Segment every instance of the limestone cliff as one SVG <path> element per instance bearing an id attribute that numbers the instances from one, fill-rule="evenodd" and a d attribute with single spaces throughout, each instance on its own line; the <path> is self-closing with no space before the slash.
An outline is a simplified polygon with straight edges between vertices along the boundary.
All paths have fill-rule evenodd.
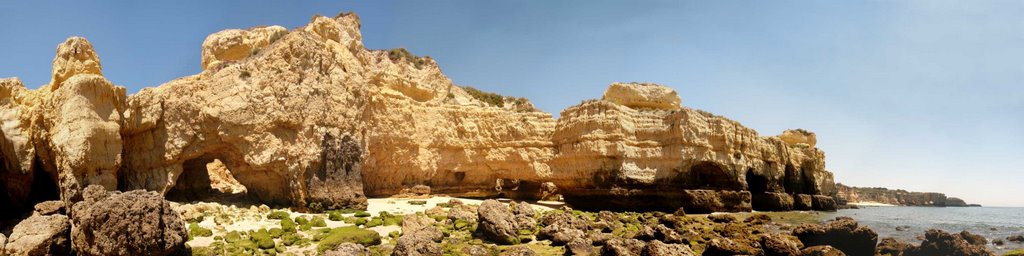
<path id="1" fill-rule="evenodd" d="M 123 87 L 114 86 L 102 76 L 99 59 L 85 38 L 72 38 L 58 47 L 51 84 L 29 91 L 16 79 L 0 80 L 0 108 L 3 166 L 0 172 L 0 200 L 21 206 L 49 183 L 67 201 L 78 200 L 81 189 L 93 183 L 112 189 L 148 189 L 181 200 L 194 200 L 218 193 L 240 194 L 262 202 L 319 208 L 364 207 L 366 196 L 389 196 L 419 185 L 431 186 L 433 192 L 462 196 L 532 197 L 557 189 L 570 203 L 585 207 L 598 198 L 609 208 L 662 208 L 683 206 L 696 211 L 831 209 L 834 186 L 831 173 L 825 170 L 824 153 L 815 147 L 815 134 L 801 130 L 786 131 L 781 136 L 764 136 L 731 120 L 684 106 L 674 89 L 656 84 L 617 83 L 610 86 L 601 100 L 591 100 L 564 110 L 557 121 L 549 114 L 536 110 L 526 99 L 500 96 L 453 84 L 430 57 L 418 57 L 404 50 L 370 50 L 363 47 L 359 18 L 353 13 L 332 17 L 315 16 L 308 25 L 291 30 L 278 26 L 225 30 L 208 36 L 202 46 L 202 72 L 127 96 Z"/>
<path id="2" fill-rule="evenodd" d="M 947 197 L 944 193 L 926 192 L 912 192 L 900 189 L 891 189 L 876 187 L 850 187 L 840 183 L 836 185 L 836 201 L 841 204 L 871 202 L 902 206 L 973 206 L 956 197 Z"/>

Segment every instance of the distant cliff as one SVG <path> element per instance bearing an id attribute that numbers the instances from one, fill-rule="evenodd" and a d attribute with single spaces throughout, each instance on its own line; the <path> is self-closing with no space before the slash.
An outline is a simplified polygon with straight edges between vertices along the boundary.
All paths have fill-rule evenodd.
<path id="1" fill-rule="evenodd" d="M 871 202 L 903 206 L 947 206 L 952 207 L 981 206 L 974 204 L 967 204 L 964 200 L 954 197 L 947 197 L 944 193 L 926 192 L 912 192 L 900 189 L 891 189 L 876 187 L 851 187 L 837 182 L 835 199 L 838 204 L 842 205 L 850 203 Z"/>

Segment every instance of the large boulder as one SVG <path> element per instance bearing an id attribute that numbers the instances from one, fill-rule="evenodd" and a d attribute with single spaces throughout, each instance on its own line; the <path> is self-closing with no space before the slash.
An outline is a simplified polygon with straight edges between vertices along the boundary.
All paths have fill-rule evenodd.
<path id="1" fill-rule="evenodd" d="M 803 194 L 799 194 L 794 196 L 794 210 L 812 210 L 813 208 L 813 196 L 811 195 Z"/>
<path id="2" fill-rule="evenodd" d="M 633 108 L 650 108 L 659 109 L 676 110 L 680 108 L 681 100 L 675 90 L 669 87 L 651 83 L 613 83 L 608 87 L 603 96 L 602 100 L 613 102 L 622 105 Z"/>
<path id="3" fill-rule="evenodd" d="M 766 234 L 761 238 L 760 244 L 765 256 L 799 256 L 802 245 L 799 240 L 793 237 L 780 234 Z"/>
<path id="4" fill-rule="evenodd" d="M 30 255 L 34 256 L 51 255 L 68 255 L 71 251 L 70 235 L 71 225 L 67 216 L 57 214 L 52 215 L 34 215 L 18 223 L 13 229 L 10 237 L 4 246 L 3 254 L 10 255 Z"/>
<path id="5" fill-rule="evenodd" d="M 403 216 L 402 231 L 402 236 L 398 238 L 392 255 L 411 255 L 415 256 L 442 255 L 445 251 L 437 244 L 442 240 L 443 234 L 438 228 L 433 226 L 434 220 L 426 216 L 413 214 Z"/>
<path id="6" fill-rule="evenodd" d="M 72 220 L 74 224 L 72 231 L 73 244 L 80 255 L 169 255 L 182 251 L 188 236 L 184 222 L 178 213 L 172 209 L 168 201 L 155 192 L 138 190 L 126 192 L 107 191 L 101 186 L 94 185 L 86 188 L 83 193 L 84 200 L 73 205 Z"/>
<path id="7" fill-rule="evenodd" d="M 904 256 L 948 255 L 969 256 L 995 256 L 996 254 L 988 250 L 983 243 L 969 235 L 971 233 L 961 234 L 952 234 L 936 229 L 932 229 L 925 232 L 925 239 L 920 246 L 908 249 L 904 252 Z M 972 245 L 971 241 L 975 241 Z"/>
<path id="8" fill-rule="evenodd" d="M 767 192 L 767 193 L 752 194 L 752 209 L 759 211 L 789 211 L 794 209 L 794 199 L 792 195 L 784 193 Z"/>
<path id="9" fill-rule="evenodd" d="M 833 198 L 829 196 L 819 195 L 813 195 L 812 198 L 812 209 L 820 211 L 834 211 L 838 208 Z"/>
<path id="10" fill-rule="evenodd" d="M 914 249 L 915 246 L 907 243 L 901 242 L 894 238 L 888 237 L 881 240 L 878 245 L 876 249 L 876 254 L 880 255 L 901 256 L 906 252 Z"/>
<path id="11" fill-rule="evenodd" d="M 821 245 L 828 245 L 834 247 L 847 254 L 852 255 L 873 255 L 875 251 L 878 238 L 877 233 L 865 226 L 861 226 L 851 218 L 847 217 L 837 217 L 835 220 L 825 224 L 804 224 L 797 227 L 792 232 L 804 245 L 809 247 Z"/>
<path id="12" fill-rule="evenodd" d="M 486 200 L 480 204 L 478 209 L 479 229 L 486 238 L 494 242 L 501 244 L 516 244 L 520 243 L 516 221 L 514 216 L 507 206 L 495 200 Z"/>

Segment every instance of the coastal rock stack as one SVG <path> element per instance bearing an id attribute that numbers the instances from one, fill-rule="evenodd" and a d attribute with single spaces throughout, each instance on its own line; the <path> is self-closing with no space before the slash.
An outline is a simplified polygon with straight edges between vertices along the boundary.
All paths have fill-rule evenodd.
<path id="1" fill-rule="evenodd" d="M 915 192 L 899 189 L 891 189 L 875 187 L 852 187 L 841 184 L 836 184 L 836 201 L 841 204 L 869 202 L 901 206 L 922 206 L 953 207 L 980 206 L 976 204 L 968 204 L 962 199 L 955 197 L 947 197 L 944 193 L 928 192 Z"/>
<path id="2" fill-rule="evenodd" d="M 39 201 L 58 198 L 70 205 L 82 200 L 81 189 L 94 184 L 109 190 L 143 189 L 191 201 L 222 191 L 244 193 L 249 200 L 306 207 L 365 208 L 367 196 L 389 196 L 414 187 L 454 196 L 539 198 L 558 191 L 570 204 L 585 208 L 628 209 L 671 209 L 683 207 L 692 212 L 807 209 L 834 210 L 834 182 L 812 132 L 789 130 L 778 136 L 762 136 L 735 121 L 681 105 L 681 98 L 670 87 L 641 83 L 612 83 L 601 100 L 590 100 L 564 110 L 558 120 L 534 107 L 527 99 L 501 96 L 454 85 L 431 58 L 414 56 L 403 49 L 370 51 L 363 46 L 359 18 L 351 13 L 332 17 L 315 16 L 308 25 L 289 31 L 278 26 L 222 31 L 208 36 L 202 47 L 202 72 L 131 94 L 103 78 L 98 57 L 86 39 L 74 37 L 59 45 L 51 83 L 30 91 L 17 79 L 0 79 L 0 113 L 3 167 L 0 171 L 0 202 L 24 209 Z"/>

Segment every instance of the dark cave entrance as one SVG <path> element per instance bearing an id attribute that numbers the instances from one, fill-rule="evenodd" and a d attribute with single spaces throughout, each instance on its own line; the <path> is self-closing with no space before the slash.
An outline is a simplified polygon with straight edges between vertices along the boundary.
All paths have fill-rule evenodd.
<path id="1" fill-rule="evenodd" d="M 725 190 L 742 190 L 742 188 L 735 179 L 724 169 L 715 163 L 709 162 L 700 162 L 690 168 L 691 183 L 692 187 L 700 189 Z"/>
<path id="2" fill-rule="evenodd" d="M 768 181 L 766 176 L 755 174 L 753 170 L 748 170 L 746 174 L 747 189 L 753 194 L 759 194 L 767 192 L 768 188 Z"/>
<path id="3" fill-rule="evenodd" d="M 219 159 L 209 155 L 203 155 L 203 156 L 186 161 L 182 165 L 182 172 L 172 189 L 165 194 L 168 200 L 181 202 L 204 201 L 229 202 L 236 202 L 247 201 L 251 199 L 248 195 L 246 188 L 235 180 L 226 164 Z"/>
<path id="4" fill-rule="evenodd" d="M 792 164 L 788 164 L 785 166 L 784 189 L 787 193 L 794 194 L 806 194 L 813 195 L 818 193 L 814 188 L 813 184 L 808 184 L 814 180 L 810 175 L 810 172 L 804 168 L 796 169 Z"/>

